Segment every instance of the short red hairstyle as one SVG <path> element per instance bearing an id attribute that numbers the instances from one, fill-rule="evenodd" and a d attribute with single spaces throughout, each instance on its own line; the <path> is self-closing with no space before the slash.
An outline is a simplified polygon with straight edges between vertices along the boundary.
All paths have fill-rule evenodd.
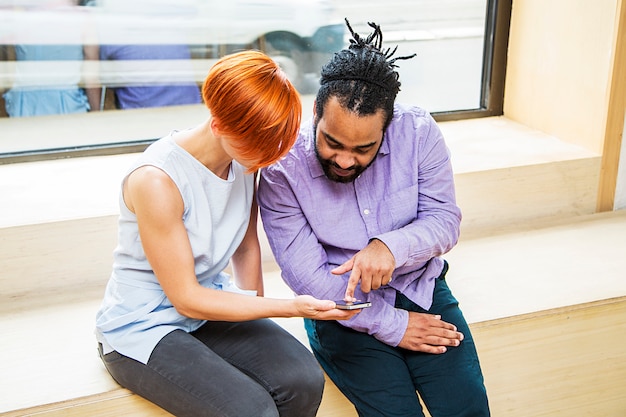
<path id="1" fill-rule="evenodd" d="M 205 104 L 218 123 L 221 131 L 231 142 L 231 146 L 247 161 L 252 161 L 253 165 L 248 167 L 250 173 L 275 162 L 285 155 L 294 144 L 301 121 L 302 108 L 299 94 L 276 62 L 261 52 L 249 50 L 228 55 L 220 59 L 210 70 L 204 82 L 202 91 Z"/>

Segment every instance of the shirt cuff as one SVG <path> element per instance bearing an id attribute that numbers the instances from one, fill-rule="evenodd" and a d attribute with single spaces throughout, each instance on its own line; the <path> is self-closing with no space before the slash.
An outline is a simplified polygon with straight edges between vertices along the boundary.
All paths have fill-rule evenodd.
<path id="1" fill-rule="evenodd" d="M 382 322 L 378 332 L 373 335 L 377 340 L 394 347 L 398 346 L 404 336 L 408 325 L 409 313 L 405 310 L 394 308 L 390 306 L 393 310 L 393 314 L 386 315 L 384 321 Z"/>
<path id="2" fill-rule="evenodd" d="M 396 268 L 405 265 L 409 257 L 409 242 L 407 237 L 399 230 L 389 232 L 373 237 L 383 242 L 388 248 L 394 257 L 396 266 Z"/>

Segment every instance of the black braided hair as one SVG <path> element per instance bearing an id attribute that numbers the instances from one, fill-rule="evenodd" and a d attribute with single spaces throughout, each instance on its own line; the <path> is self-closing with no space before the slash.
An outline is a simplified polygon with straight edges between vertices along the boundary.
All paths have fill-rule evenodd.
<path id="1" fill-rule="evenodd" d="M 365 38 L 354 32 L 346 17 L 345 22 L 352 36 L 348 48 L 335 53 L 329 62 L 324 65 L 321 71 L 320 86 L 316 99 L 316 110 L 318 119 L 322 117 L 324 106 L 330 97 L 337 97 L 343 107 L 360 115 L 371 115 L 381 109 L 385 112 L 386 118 L 384 128 L 388 126 L 393 116 L 393 108 L 396 97 L 400 89 L 399 75 L 395 69 L 397 60 L 404 60 L 413 58 L 416 54 L 392 58 L 398 48 L 382 50 L 383 35 L 379 25 L 368 21 L 368 24 L 374 31 Z"/>

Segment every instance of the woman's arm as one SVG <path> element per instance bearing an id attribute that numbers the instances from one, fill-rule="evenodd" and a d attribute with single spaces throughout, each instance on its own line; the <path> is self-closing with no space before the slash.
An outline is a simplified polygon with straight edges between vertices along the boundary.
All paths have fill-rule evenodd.
<path id="1" fill-rule="evenodd" d="M 124 200 L 128 208 L 136 214 L 141 239 L 145 253 L 166 295 L 180 314 L 193 318 L 209 320 L 238 321 L 250 320 L 267 317 L 291 317 L 298 316 L 321 319 L 340 320 L 350 318 L 355 313 L 336 309 L 333 301 L 322 301 L 308 296 L 291 299 L 271 299 L 238 294 L 205 288 L 199 284 L 195 275 L 193 254 L 185 227 L 182 220 L 184 205 L 178 189 L 169 176 L 156 167 L 144 166 L 131 173 L 124 185 Z"/>
<path id="2" fill-rule="evenodd" d="M 233 255 L 231 261 L 235 283 L 238 288 L 248 290 L 257 290 L 257 296 L 264 296 L 261 253 L 257 230 L 258 208 L 256 201 L 256 191 L 255 191 L 247 230 L 243 240 Z"/>

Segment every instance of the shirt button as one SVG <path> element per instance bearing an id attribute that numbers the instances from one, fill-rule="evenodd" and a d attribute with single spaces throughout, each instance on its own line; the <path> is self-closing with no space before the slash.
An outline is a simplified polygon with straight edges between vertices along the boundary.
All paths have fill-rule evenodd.
<path id="1" fill-rule="evenodd" d="M 370 210 L 368 209 L 366 209 L 362 212 L 366 215 L 369 215 L 370 214 Z"/>

